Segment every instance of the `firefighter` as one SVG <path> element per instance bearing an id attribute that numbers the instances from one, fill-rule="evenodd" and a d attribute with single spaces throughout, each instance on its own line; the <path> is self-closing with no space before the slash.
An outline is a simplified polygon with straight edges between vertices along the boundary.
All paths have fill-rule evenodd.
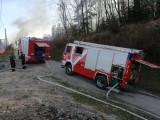
<path id="1" fill-rule="evenodd" d="M 23 53 L 21 53 L 21 62 L 24 70 L 25 69 L 28 67 L 26 67 L 25 54 Z"/>
<path id="2" fill-rule="evenodd" d="M 23 52 L 19 52 L 19 59 L 21 59 Z"/>
<path id="3" fill-rule="evenodd" d="M 18 51 L 18 57 L 19 55 L 19 49 Z"/>
<path id="4" fill-rule="evenodd" d="M 13 52 L 10 57 L 10 61 L 12 72 L 16 71 L 15 70 L 16 64 L 15 58 L 16 58 Z"/>

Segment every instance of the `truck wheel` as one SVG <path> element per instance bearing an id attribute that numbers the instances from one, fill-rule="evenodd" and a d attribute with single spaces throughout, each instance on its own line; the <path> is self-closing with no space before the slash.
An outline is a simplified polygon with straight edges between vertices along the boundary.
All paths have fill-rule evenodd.
<path id="1" fill-rule="evenodd" d="M 72 66 L 71 65 L 67 65 L 66 68 L 66 74 L 69 75 L 73 75 Z"/>
<path id="2" fill-rule="evenodd" d="M 105 90 L 107 86 L 108 86 L 106 77 L 102 75 L 100 75 L 95 78 L 96 86 L 99 88 L 104 90 L 104 88 Z"/>

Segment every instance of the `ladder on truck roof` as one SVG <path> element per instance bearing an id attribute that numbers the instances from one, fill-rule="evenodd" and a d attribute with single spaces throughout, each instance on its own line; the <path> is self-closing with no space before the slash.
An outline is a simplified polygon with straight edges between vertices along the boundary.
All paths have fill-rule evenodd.
<path id="1" fill-rule="evenodd" d="M 76 44 L 88 46 L 100 48 L 106 49 L 119 51 L 123 52 L 132 53 L 139 53 L 143 51 L 141 50 L 132 49 L 119 47 L 114 46 L 104 45 L 92 43 L 80 41 L 74 41 L 74 44 Z"/>

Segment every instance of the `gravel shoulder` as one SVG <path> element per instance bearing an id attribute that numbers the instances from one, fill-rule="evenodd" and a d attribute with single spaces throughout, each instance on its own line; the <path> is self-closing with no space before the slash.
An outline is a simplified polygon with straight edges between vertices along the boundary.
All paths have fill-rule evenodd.
<path id="1" fill-rule="evenodd" d="M 17 69 L 16 72 L 11 72 L 11 70 L 5 72 L 1 72 L 0 75 L 0 119 L 6 120 L 10 120 L 12 119 L 17 120 L 21 119 L 34 120 L 42 120 L 46 119 L 49 120 L 53 119 L 58 120 L 92 120 L 117 120 L 118 118 L 117 116 L 109 114 L 108 115 L 101 112 L 95 109 L 90 106 L 84 105 L 80 103 L 74 101 L 73 97 L 70 96 L 68 92 L 62 89 L 49 84 L 44 83 L 37 80 L 37 75 L 47 74 L 50 72 L 46 65 L 47 64 L 30 64 L 32 65 L 28 65 L 28 69 L 25 70 L 21 69 Z M 18 68 L 21 68 L 20 64 Z"/>

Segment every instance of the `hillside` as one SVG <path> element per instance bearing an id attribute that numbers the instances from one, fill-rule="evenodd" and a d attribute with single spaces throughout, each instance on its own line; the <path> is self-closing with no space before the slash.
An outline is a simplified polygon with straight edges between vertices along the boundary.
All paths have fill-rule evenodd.
<path id="1" fill-rule="evenodd" d="M 67 38 L 61 39 L 53 40 L 52 45 L 52 58 L 55 60 L 59 61 L 61 60 L 61 56 L 65 46 L 67 42 L 72 42 L 75 40 L 79 40 L 96 43 L 110 45 L 119 46 L 123 47 L 140 49 L 144 51 L 145 55 L 145 60 L 149 61 L 156 64 L 160 65 L 160 39 L 160 18 L 159 20 L 147 22 L 145 23 L 131 24 L 121 27 L 119 32 L 115 34 L 110 31 L 105 31 L 96 33 L 92 33 L 88 35 L 84 35 L 77 38 L 65 39 Z M 139 79 L 139 83 L 136 86 L 136 88 L 148 91 L 149 92 L 160 95 L 160 90 L 159 85 L 160 87 L 160 80 L 159 82 L 160 77 L 159 72 L 160 74 L 160 70 L 154 69 L 144 66 L 142 66 L 142 68 Z"/>

